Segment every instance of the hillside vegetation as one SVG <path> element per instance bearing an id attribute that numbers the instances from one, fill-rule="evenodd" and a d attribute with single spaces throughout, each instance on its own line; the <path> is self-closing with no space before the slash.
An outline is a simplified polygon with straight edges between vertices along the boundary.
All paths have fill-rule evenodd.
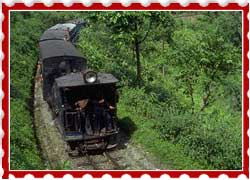
<path id="1" fill-rule="evenodd" d="M 129 134 L 133 143 L 139 144 L 153 156 L 160 160 L 162 166 L 171 169 L 241 169 L 242 147 L 241 82 L 242 67 L 241 40 L 241 12 L 134 12 L 11 12 L 11 169 L 37 169 L 45 167 L 39 155 L 39 149 L 36 144 L 34 130 L 32 124 L 32 80 L 38 57 L 37 46 L 38 40 L 42 32 L 49 26 L 75 18 L 81 18 L 87 21 L 88 26 L 81 31 L 79 40 L 76 46 L 88 60 L 88 66 L 94 70 L 113 73 L 120 81 L 120 98 L 118 106 L 119 123 L 122 129 Z"/>
<path id="2" fill-rule="evenodd" d="M 33 126 L 33 87 L 34 79 L 38 57 L 38 42 L 42 33 L 47 28 L 55 24 L 59 21 L 62 21 L 64 17 L 57 13 L 53 14 L 46 12 L 38 13 L 40 12 L 11 12 L 10 17 L 10 75 L 10 152 L 10 169 L 44 169 L 46 166 L 43 161 L 39 150 L 39 146 L 37 143 L 35 135 L 35 130 Z"/>

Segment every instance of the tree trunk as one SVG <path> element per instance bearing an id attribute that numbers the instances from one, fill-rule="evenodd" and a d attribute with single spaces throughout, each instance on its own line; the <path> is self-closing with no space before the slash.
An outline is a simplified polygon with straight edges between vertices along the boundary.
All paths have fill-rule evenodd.
<path id="1" fill-rule="evenodd" d="M 203 98 L 202 101 L 203 99 L 203 104 L 200 110 L 201 112 L 205 110 L 204 109 L 210 104 L 211 88 L 211 85 L 212 81 L 208 82 L 208 83 L 205 88 L 206 94 Z"/>
<path id="2" fill-rule="evenodd" d="M 135 46 L 133 42 L 132 45 L 132 60 L 134 63 L 135 59 L 135 55 L 136 57 L 135 52 Z"/>
<path id="3" fill-rule="evenodd" d="M 142 78 L 141 77 L 141 69 L 140 54 L 140 44 L 137 38 L 135 38 L 135 47 L 136 57 L 137 71 L 137 81 L 139 84 L 140 86 Z"/>
<path id="4" fill-rule="evenodd" d="M 194 103 L 193 93 L 191 96 L 191 100 L 192 106 L 191 113 L 194 114 L 195 102 Z"/>

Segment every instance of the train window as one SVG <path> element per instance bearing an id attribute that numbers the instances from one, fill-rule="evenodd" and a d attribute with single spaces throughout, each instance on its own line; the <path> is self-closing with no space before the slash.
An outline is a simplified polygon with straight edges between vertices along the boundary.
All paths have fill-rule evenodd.
<path id="1" fill-rule="evenodd" d="M 70 68 L 68 62 L 64 61 L 63 61 L 59 64 L 60 74 L 63 75 L 67 74 L 70 70 Z"/>

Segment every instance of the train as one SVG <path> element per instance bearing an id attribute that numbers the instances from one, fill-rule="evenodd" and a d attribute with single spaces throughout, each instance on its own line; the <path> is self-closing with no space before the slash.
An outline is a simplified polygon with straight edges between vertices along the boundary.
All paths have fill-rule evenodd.
<path id="1" fill-rule="evenodd" d="M 39 59 L 38 63 L 40 68 L 40 74 L 42 81 L 43 98 L 49 105 L 52 111 L 58 128 L 64 139 L 69 145 L 72 150 L 79 150 L 83 152 L 94 150 L 103 150 L 113 148 L 117 146 L 117 135 L 119 131 L 117 124 L 117 105 L 119 97 L 118 94 L 118 79 L 113 75 L 109 73 L 97 72 L 88 68 L 87 60 L 80 52 L 77 48 L 76 43 L 79 37 L 79 33 L 82 28 L 87 28 L 86 22 L 82 20 L 75 20 L 64 23 L 60 23 L 53 26 L 44 31 L 39 41 Z"/>

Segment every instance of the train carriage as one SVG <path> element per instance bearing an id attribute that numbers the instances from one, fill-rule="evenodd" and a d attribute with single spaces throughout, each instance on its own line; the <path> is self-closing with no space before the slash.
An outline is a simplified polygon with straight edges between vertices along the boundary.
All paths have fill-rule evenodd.
<path id="1" fill-rule="evenodd" d="M 70 42 L 62 40 L 47 40 L 39 43 L 40 47 L 40 61 L 42 65 L 43 85 L 43 93 L 45 100 L 49 101 L 50 98 L 51 100 L 51 89 L 54 82 L 54 79 L 62 75 L 72 72 L 78 72 L 82 71 L 87 68 L 86 67 L 86 60 L 76 49 Z"/>

